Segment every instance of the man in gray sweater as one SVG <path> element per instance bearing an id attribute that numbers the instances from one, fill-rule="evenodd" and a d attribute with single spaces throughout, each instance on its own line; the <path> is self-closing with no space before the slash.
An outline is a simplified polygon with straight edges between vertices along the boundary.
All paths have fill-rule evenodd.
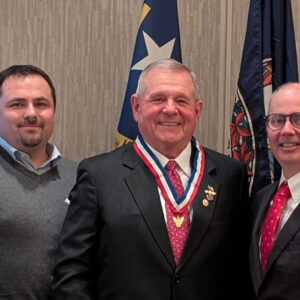
<path id="1" fill-rule="evenodd" d="M 55 89 L 51 80 L 47 74 L 39 68 L 29 65 L 14 65 L 0 73 L 0 299 L 15 300 L 38 300 L 51 299 L 51 286 L 53 266 L 53 255 L 68 205 L 68 194 L 75 181 L 77 165 L 75 162 L 62 158 L 56 147 L 48 142 L 54 128 L 54 117 L 56 105 Z"/>

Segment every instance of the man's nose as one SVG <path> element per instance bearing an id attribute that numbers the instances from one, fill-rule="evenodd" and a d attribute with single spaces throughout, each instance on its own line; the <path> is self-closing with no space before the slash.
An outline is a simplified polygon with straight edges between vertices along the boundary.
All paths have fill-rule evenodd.
<path id="1" fill-rule="evenodd" d="M 164 108 L 166 112 L 172 112 L 170 113 L 177 112 L 177 106 L 175 101 L 173 101 L 175 100 L 171 98 L 169 99 L 165 102 L 165 106 Z"/>
<path id="2" fill-rule="evenodd" d="M 292 124 L 290 120 L 290 117 L 286 117 L 286 120 L 281 130 L 281 134 L 287 135 L 288 134 L 293 134 L 295 132 L 295 128 Z"/>
<path id="3" fill-rule="evenodd" d="M 24 112 L 24 118 L 29 118 L 36 117 L 36 110 L 33 104 L 28 104 L 25 109 Z"/>

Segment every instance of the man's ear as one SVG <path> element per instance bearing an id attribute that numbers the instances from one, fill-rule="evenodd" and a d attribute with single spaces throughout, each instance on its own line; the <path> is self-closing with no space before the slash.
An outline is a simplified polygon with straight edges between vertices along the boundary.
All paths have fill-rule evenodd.
<path id="1" fill-rule="evenodd" d="M 138 120 L 138 116 L 139 106 L 139 98 L 137 94 L 133 94 L 131 97 L 130 102 L 131 100 L 131 105 L 134 119 L 137 123 Z"/>
<path id="2" fill-rule="evenodd" d="M 203 108 L 203 102 L 200 100 L 199 99 L 196 103 L 196 115 L 198 120 L 202 112 Z"/>

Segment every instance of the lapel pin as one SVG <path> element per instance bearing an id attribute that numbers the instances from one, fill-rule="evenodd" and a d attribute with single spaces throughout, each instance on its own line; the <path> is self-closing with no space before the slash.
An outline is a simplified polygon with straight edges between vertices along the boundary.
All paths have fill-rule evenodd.
<path id="1" fill-rule="evenodd" d="M 208 206 L 209 205 L 209 201 L 212 201 L 213 200 L 215 195 L 216 195 L 216 192 L 215 192 L 213 187 L 209 185 L 208 184 L 208 188 L 203 192 L 206 194 L 206 199 L 204 199 L 203 198 L 202 203 L 204 206 Z"/>
<path id="2" fill-rule="evenodd" d="M 202 202 L 202 203 L 206 208 L 209 204 L 209 203 L 207 199 L 203 199 Z"/>

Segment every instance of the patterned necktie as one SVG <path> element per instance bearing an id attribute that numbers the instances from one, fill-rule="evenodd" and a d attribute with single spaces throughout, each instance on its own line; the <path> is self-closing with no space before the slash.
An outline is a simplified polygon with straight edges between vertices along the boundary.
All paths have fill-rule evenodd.
<path id="1" fill-rule="evenodd" d="M 271 250 L 273 246 L 275 238 L 275 235 L 278 224 L 282 210 L 291 194 L 288 186 L 286 182 L 283 182 L 278 190 L 275 195 L 272 203 L 269 209 L 263 225 L 262 233 L 261 238 L 260 252 L 261 256 L 261 265 L 262 273 L 264 273 L 268 257 Z"/>
<path id="2" fill-rule="evenodd" d="M 166 206 L 167 226 L 169 237 L 173 252 L 176 264 L 178 264 L 181 254 L 187 238 L 190 226 L 189 212 L 188 209 L 183 214 L 175 213 L 170 209 L 170 205 L 166 200 Z M 181 180 L 179 175 L 176 170 L 177 165 L 176 161 L 172 160 L 167 163 L 165 167 L 166 170 L 173 187 L 179 199 L 183 196 L 184 192 L 184 188 Z"/>

